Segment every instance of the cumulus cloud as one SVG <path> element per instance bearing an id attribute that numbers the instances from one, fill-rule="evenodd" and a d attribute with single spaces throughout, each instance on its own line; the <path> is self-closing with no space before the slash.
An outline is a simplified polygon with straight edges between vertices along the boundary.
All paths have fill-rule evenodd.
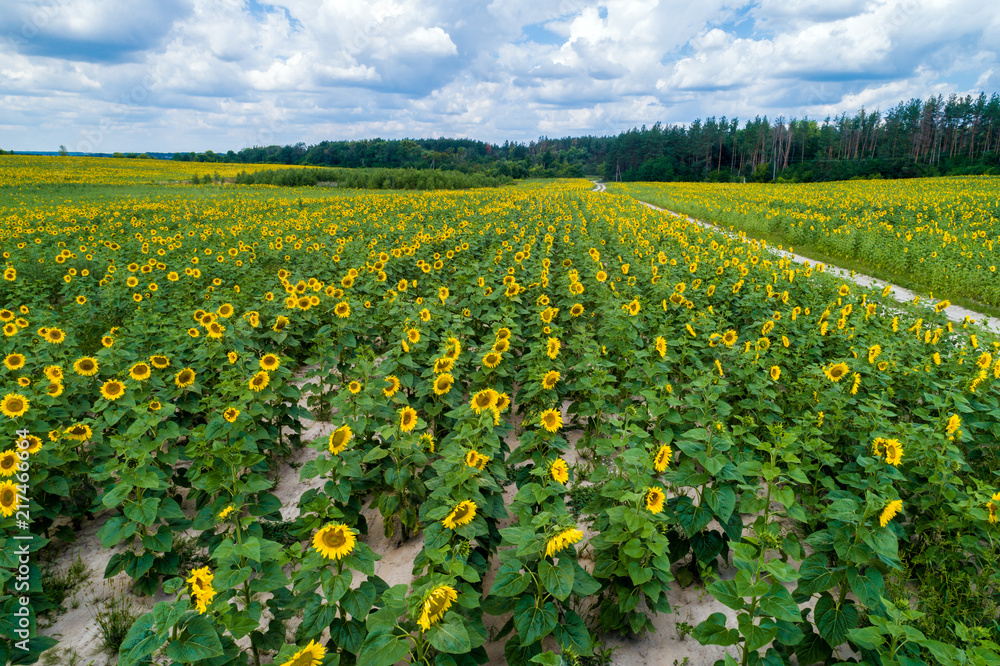
<path id="1" fill-rule="evenodd" d="M 710 115 L 825 115 L 891 105 L 905 98 L 1000 88 L 1000 7 L 977 0 L 706 0 L 696 3 L 664 0 L 102 0 L 5 0 L 0 19 L 0 147 L 27 150 L 65 145 L 96 150 L 223 150 L 257 144 L 378 136 L 468 136 L 490 140 L 530 140 L 540 135 L 613 134 L 641 124 L 685 122 Z"/>

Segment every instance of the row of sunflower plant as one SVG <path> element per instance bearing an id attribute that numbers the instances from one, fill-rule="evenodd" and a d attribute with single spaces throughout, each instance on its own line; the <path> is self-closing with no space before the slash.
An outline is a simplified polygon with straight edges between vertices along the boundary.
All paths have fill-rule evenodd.
<path id="1" fill-rule="evenodd" d="M 972 324 L 945 320 L 942 303 L 899 306 L 884 292 L 838 282 L 764 250 L 654 212 L 625 197 L 587 193 L 584 181 L 485 192 L 337 196 L 263 202 L 238 187 L 205 200 L 122 201 L 103 208 L 65 201 L 37 211 L 4 232 L 2 428 L 11 448 L 0 455 L 5 480 L 24 462 L 32 470 L 29 490 L 2 480 L 4 618 L 14 610 L 16 513 L 30 512 L 37 558 L 96 523 L 101 544 L 112 552 L 105 577 L 124 575 L 150 606 L 121 645 L 119 663 L 276 664 L 507 663 L 579 663 L 608 636 L 652 632 L 678 586 L 700 585 L 730 613 L 716 612 L 694 629 L 697 640 L 726 649 L 725 663 L 998 663 L 996 529 L 999 344 Z M 976 580 L 949 623 L 938 621 L 928 579 Z M 419 539 L 409 582 L 389 586 L 379 562 L 397 543 Z M 17 653 L 10 619 L 0 620 L 0 657 L 31 664 L 53 641 L 37 633 L 33 614 L 31 651 Z M 35 615 L 49 602 L 33 563 L 29 590 Z M 284 504 L 274 490 L 291 473 L 305 490 Z M 187 535 L 205 556 L 197 564 L 181 558 L 179 536 Z M 376 552 L 370 530 L 379 524 L 388 545 Z M 275 530 L 289 516 L 288 539 Z"/>

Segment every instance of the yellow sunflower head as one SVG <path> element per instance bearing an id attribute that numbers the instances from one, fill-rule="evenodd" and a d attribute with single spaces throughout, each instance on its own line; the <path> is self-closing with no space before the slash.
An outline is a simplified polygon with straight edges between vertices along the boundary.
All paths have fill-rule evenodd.
<path id="1" fill-rule="evenodd" d="M 313 537 L 313 548 L 328 559 L 339 559 L 349 554 L 354 550 L 356 543 L 356 536 L 353 530 L 345 524 L 330 523 L 319 530 Z"/>
<path id="2" fill-rule="evenodd" d="M 336 430 L 329 436 L 328 447 L 331 454 L 338 455 L 345 450 L 353 436 L 351 428 L 345 424 Z"/>

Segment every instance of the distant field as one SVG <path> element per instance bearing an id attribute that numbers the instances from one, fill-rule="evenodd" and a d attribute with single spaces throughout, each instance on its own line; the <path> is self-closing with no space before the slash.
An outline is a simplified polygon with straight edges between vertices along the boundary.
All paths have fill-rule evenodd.
<path id="1" fill-rule="evenodd" d="M 251 172 L 267 169 L 302 168 L 265 164 L 230 164 L 187 162 L 147 159 L 137 159 L 16 155 L 2 155 L 0 159 L 0 186 L 44 184 L 100 184 L 117 186 L 133 183 L 150 183 L 166 181 L 188 181 L 193 176 L 210 176 L 217 174 L 223 178 L 232 178 L 242 171 Z"/>
<path id="2" fill-rule="evenodd" d="M 943 297 L 961 297 L 997 308 L 1000 302 L 1000 176 L 898 180 L 875 180 L 804 184 L 731 184 L 669 183 L 608 184 L 609 191 L 626 193 L 654 204 L 793 247 L 802 253 L 819 252 L 817 258 L 859 269 Z"/>

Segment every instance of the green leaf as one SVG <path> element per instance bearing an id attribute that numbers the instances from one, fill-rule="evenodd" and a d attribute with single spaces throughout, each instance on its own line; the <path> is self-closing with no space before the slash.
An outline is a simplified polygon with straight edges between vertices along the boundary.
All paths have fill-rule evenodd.
<path id="1" fill-rule="evenodd" d="M 717 488 L 709 486 L 705 490 L 705 498 L 707 503 L 718 519 L 720 524 L 726 524 L 735 510 L 737 501 L 735 492 L 731 486 L 724 485 Z"/>
<path id="2" fill-rule="evenodd" d="M 374 633 L 368 635 L 362 645 L 358 654 L 357 666 L 384 666 L 395 663 L 406 658 L 410 655 L 410 643 L 408 639 L 398 637 L 390 633 Z"/>
<path id="3" fill-rule="evenodd" d="M 699 643 L 703 645 L 711 645 L 728 646 L 737 644 L 740 640 L 740 635 L 737 629 L 726 628 L 726 617 L 723 613 L 717 612 L 711 615 L 704 621 L 699 624 L 694 630 L 692 634 Z"/>
<path id="4" fill-rule="evenodd" d="M 847 632 L 858 624 L 859 617 L 858 611 L 851 602 L 847 601 L 838 609 L 830 594 L 824 594 L 817 603 L 814 610 L 815 624 L 820 635 L 834 648 L 847 641 Z"/>
<path id="5" fill-rule="evenodd" d="M 745 641 L 746 650 L 754 652 L 762 648 L 772 641 L 778 635 L 778 629 L 775 625 L 766 627 L 754 624 L 747 614 L 741 614 L 738 619 L 739 632 L 741 633 Z"/>
<path id="6" fill-rule="evenodd" d="M 454 654 L 463 654 L 471 650 L 471 642 L 467 631 L 461 620 L 453 615 L 448 621 L 433 625 L 427 633 L 431 645 L 443 653 Z"/>
<path id="7" fill-rule="evenodd" d="M 201 616 L 195 616 L 187 625 L 178 640 L 171 641 L 167 646 L 166 656 L 176 662 L 183 663 L 190 663 L 222 655 L 224 651 L 215 629 L 207 619 Z"/>
<path id="8" fill-rule="evenodd" d="M 523 646 L 528 646 L 540 640 L 551 633 L 558 624 L 558 610 L 554 602 L 546 602 L 542 608 L 537 608 L 535 597 L 531 596 L 523 596 L 516 602 L 514 614 L 514 622 Z"/>
<path id="9" fill-rule="evenodd" d="M 881 598 L 885 592 L 884 579 L 880 571 L 873 567 L 867 567 L 864 576 L 860 574 L 857 568 L 852 567 L 847 570 L 847 578 L 852 590 L 861 603 L 869 608 L 878 610 L 882 607 Z"/>
<path id="10" fill-rule="evenodd" d="M 770 591 L 759 600 L 759 609 L 764 613 L 777 619 L 795 623 L 802 621 L 801 611 L 798 606 L 793 600 L 789 591 L 779 583 L 775 582 L 771 584 Z"/>
<path id="11" fill-rule="evenodd" d="M 154 497 L 150 498 L 144 498 L 137 502 L 131 502 L 127 504 L 124 509 L 124 513 L 127 518 L 145 526 L 149 526 L 155 521 L 158 507 L 160 502 L 159 498 Z"/>
<path id="12" fill-rule="evenodd" d="M 510 597 L 520 595 L 527 587 L 530 581 L 528 575 L 520 572 L 521 566 L 520 561 L 515 559 L 501 564 L 498 570 L 498 573 L 493 583 L 490 594 L 495 596 L 504 597 Z"/>
<path id="13" fill-rule="evenodd" d="M 325 604 L 317 593 L 308 599 L 303 610 L 303 620 L 296 630 L 295 635 L 295 642 L 300 643 L 318 637 L 332 622 L 336 616 L 337 610 L 336 606 L 332 604 Z"/>
<path id="14" fill-rule="evenodd" d="M 692 536 L 705 527 L 712 520 L 713 516 L 712 512 L 703 506 L 695 506 L 689 497 L 683 496 L 677 499 L 675 510 L 678 520 L 688 536 Z"/>
<path id="15" fill-rule="evenodd" d="M 381 459 L 389 455 L 389 452 L 378 446 L 376 446 L 367 453 L 362 460 L 363 463 L 370 463 Z"/>
<path id="16" fill-rule="evenodd" d="M 155 616 L 151 613 L 147 613 L 136 620 L 126 635 L 119 649 L 119 666 L 132 666 L 143 661 L 163 644 L 164 640 L 152 631 Z"/>
<path id="17" fill-rule="evenodd" d="M 374 584 L 366 580 L 360 585 L 358 589 L 349 591 L 342 599 L 341 603 L 344 608 L 352 617 L 364 620 L 372 609 L 377 594 Z"/>
<path id="18" fill-rule="evenodd" d="M 107 521 L 100 529 L 97 534 L 104 548 L 109 548 L 134 535 L 137 528 L 137 524 L 121 516 L 114 516 Z"/>
<path id="19" fill-rule="evenodd" d="M 873 626 L 851 629 L 847 632 L 847 638 L 856 645 L 864 649 L 871 650 L 876 650 L 885 642 L 885 638 L 877 627 Z"/>
<path id="20" fill-rule="evenodd" d="M 579 654 L 590 652 L 592 642 L 589 632 L 582 618 L 575 611 L 569 610 L 565 614 L 564 620 L 557 625 L 554 631 L 554 637 L 562 649 L 570 648 Z"/>
<path id="21" fill-rule="evenodd" d="M 737 611 L 742 610 L 746 605 L 742 596 L 737 591 L 735 580 L 725 580 L 723 581 L 718 581 L 707 586 L 707 589 L 712 596 L 721 603 L 726 606 Z"/>
<path id="22" fill-rule="evenodd" d="M 131 492 L 133 487 L 123 482 L 118 482 L 112 489 L 103 495 L 102 502 L 107 508 L 114 508 L 121 504 Z"/>
<path id="23" fill-rule="evenodd" d="M 557 599 L 561 601 L 566 599 L 572 591 L 574 580 L 574 574 L 571 561 L 567 558 L 561 558 L 560 565 L 556 566 L 550 563 L 547 559 L 540 562 L 538 568 L 538 572 L 545 589 Z"/>
<path id="24" fill-rule="evenodd" d="M 601 584 L 588 572 L 577 563 L 574 562 L 574 581 L 573 592 L 581 597 L 586 597 L 597 593 L 601 588 Z"/>

